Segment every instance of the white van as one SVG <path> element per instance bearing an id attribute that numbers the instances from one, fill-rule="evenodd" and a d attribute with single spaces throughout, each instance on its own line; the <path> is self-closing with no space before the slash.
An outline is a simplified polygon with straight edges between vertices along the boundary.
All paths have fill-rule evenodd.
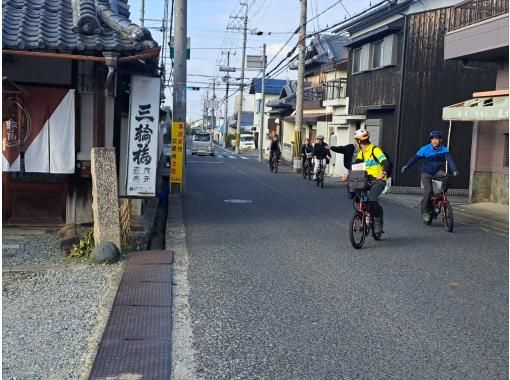
<path id="1" fill-rule="evenodd" d="M 193 136 L 192 143 L 191 151 L 192 155 L 196 154 L 201 155 L 207 155 L 214 156 L 214 145 L 212 140 L 211 133 L 204 131 L 199 131 Z"/>
<path id="2" fill-rule="evenodd" d="M 252 134 L 240 134 L 240 141 L 239 146 L 241 150 L 254 149 L 255 149 L 255 145 L 254 138 Z"/>

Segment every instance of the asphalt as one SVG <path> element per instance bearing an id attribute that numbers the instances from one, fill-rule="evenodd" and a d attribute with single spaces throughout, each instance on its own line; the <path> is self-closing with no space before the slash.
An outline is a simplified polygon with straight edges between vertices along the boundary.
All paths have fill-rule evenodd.
<path id="1" fill-rule="evenodd" d="M 472 223 L 457 222 L 454 233 L 447 233 L 439 222 L 427 227 L 421 223 L 417 209 L 385 200 L 381 201 L 385 212 L 385 233 L 378 243 L 369 237 L 362 250 L 354 250 L 349 243 L 348 228 L 353 208 L 343 185 L 333 179 L 327 180 L 323 190 L 283 167 L 278 174 L 271 174 L 266 164 L 257 163 L 256 155 L 244 155 L 244 159 L 218 149 L 216 157 L 188 156 L 186 186 L 183 202 L 188 267 L 189 297 L 189 313 L 195 363 L 196 377 L 223 379 L 301 379 L 408 378 L 427 379 L 508 379 L 508 238 Z M 247 204 L 225 203 L 227 199 L 250 200 Z"/>

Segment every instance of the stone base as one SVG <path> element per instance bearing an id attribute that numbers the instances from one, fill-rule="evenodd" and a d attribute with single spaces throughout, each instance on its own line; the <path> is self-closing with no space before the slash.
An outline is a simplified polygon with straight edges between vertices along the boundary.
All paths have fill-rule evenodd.
<path id="1" fill-rule="evenodd" d="M 477 171 L 473 174 L 472 189 L 472 196 L 471 203 L 488 202 L 493 202 L 505 204 L 509 204 L 508 197 L 508 187 L 509 183 L 508 178 L 508 174 L 497 173 L 486 171 Z"/>
<path id="2" fill-rule="evenodd" d="M 293 171 L 299 173 L 301 170 L 301 166 L 302 162 L 300 158 L 294 158 L 293 161 Z"/>

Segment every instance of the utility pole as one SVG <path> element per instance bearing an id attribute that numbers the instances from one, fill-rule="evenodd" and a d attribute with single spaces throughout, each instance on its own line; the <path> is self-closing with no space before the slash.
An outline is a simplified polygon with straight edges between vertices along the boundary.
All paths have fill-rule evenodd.
<path id="1" fill-rule="evenodd" d="M 140 17 L 140 23 L 141 27 L 144 27 L 144 23 L 145 5 L 145 0 L 141 0 Z"/>
<path id="2" fill-rule="evenodd" d="M 215 114 L 215 101 L 216 97 L 215 92 L 215 82 L 216 78 L 213 78 L 213 89 L 212 108 L 212 125 L 213 141 L 214 143 L 214 131 L 216 123 Z"/>
<path id="3" fill-rule="evenodd" d="M 294 154 L 293 167 L 295 172 L 299 171 L 299 165 L 301 161 L 299 158 L 301 143 L 301 133 L 303 117 L 304 87 L 304 61 L 305 55 L 306 33 L 307 9 L 307 0 L 300 0 L 301 4 L 300 29 L 298 45 L 299 45 L 298 68 L 298 74 L 296 98 L 295 137 Z"/>
<path id="4" fill-rule="evenodd" d="M 174 48 L 174 81 L 173 104 L 173 122 L 183 122 L 186 129 L 186 88 L 187 66 L 186 58 L 187 42 L 187 0 L 175 0 L 175 25 Z M 185 176 L 183 172 L 181 186 L 178 184 L 175 185 L 176 189 L 171 189 L 171 191 L 184 192 Z M 185 167 L 185 154 L 183 154 L 183 171 Z M 186 152 L 186 139 L 184 139 L 184 152 Z"/>
<path id="5" fill-rule="evenodd" d="M 261 103 L 261 115 L 259 135 L 259 162 L 263 162 L 263 153 L 264 131 L 264 124 L 265 112 L 264 114 L 265 106 L 265 86 L 266 64 L 266 45 L 264 42 L 263 47 L 262 62 L 263 66 L 262 71 L 262 81 L 261 90 L 262 94 Z"/>
<path id="6" fill-rule="evenodd" d="M 229 124 L 228 126 L 228 107 L 229 99 L 228 95 L 229 91 L 229 74 L 227 71 L 226 76 L 226 84 L 225 105 L 225 113 L 224 118 L 225 128 L 223 138 L 223 147 L 226 148 L 226 144 L 228 131 Z M 229 67 L 230 61 L 230 51 L 227 51 L 227 67 Z"/>
<path id="7" fill-rule="evenodd" d="M 240 4 L 245 7 L 245 11 L 243 31 L 243 41 L 242 58 L 241 73 L 240 96 L 239 108 L 237 122 L 236 134 L 236 138 L 235 153 L 239 153 L 239 145 L 241 122 L 242 116 L 242 112 L 244 89 L 244 81 L 245 63 L 246 45 L 247 37 L 248 15 L 248 5 L 245 1 Z"/>

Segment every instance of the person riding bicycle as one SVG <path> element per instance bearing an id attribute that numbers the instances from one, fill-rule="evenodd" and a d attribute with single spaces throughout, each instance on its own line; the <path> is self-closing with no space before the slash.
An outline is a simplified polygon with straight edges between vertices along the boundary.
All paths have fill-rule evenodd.
<path id="1" fill-rule="evenodd" d="M 308 138 L 306 138 L 304 143 L 301 148 L 302 163 L 302 167 L 304 170 L 306 159 L 307 161 L 307 154 L 313 153 L 313 146 Z"/>
<path id="2" fill-rule="evenodd" d="M 444 163 L 447 162 L 454 176 L 459 176 L 456 165 L 451 154 L 446 146 L 442 145 L 442 134 L 439 130 L 435 130 L 429 133 L 430 143 L 421 147 L 416 154 L 401 168 L 401 173 L 403 173 L 414 164 L 421 159 L 423 160 L 421 170 L 421 179 L 424 189 L 424 196 L 421 203 L 422 218 L 425 224 L 430 224 L 432 217 L 431 203 L 430 200 L 433 192 L 432 185 L 432 179 L 441 174 Z"/>
<path id="3" fill-rule="evenodd" d="M 371 213 L 374 218 L 374 233 L 382 233 L 382 226 L 381 219 L 382 213 L 381 208 L 378 202 L 378 198 L 386 186 L 387 174 L 389 170 L 389 163 L 381 148 L 373 145 L 370 141 L 370 133 L 364 129 L 360 129 L 355 132 L 354 137 L 356 145 L 360 148 L 354 163 L 365 163 L 365 169 L 367 173 L 369 186 L 368 203 Z"/>
<path id="4" fill-rule="evenodd" d="M 321 164 L 325 171 L 326 166 L 329 162 L 329 158 L 331 158 L 331 154 L 329 150 L 328 144 L 324 142 L 324 136 L 318 134 L 316 141 L 317 141 L 315 145 L 313 151 L 315 158 L 314 176 L 313 179 L 316 180 L 318 171 Z"/>
<path id="5" fill-rule="evenodd" d="M 275 134 L 272 141 L 270 145 L 271 146 L 266 149 L 270 151 L 269 165 L 271 166 L 271 163 L 274 156 L 276 157 L 276 161 L 280 159 L 281 152 L 280 145 L 278 139 L 278 135 Z"/>

